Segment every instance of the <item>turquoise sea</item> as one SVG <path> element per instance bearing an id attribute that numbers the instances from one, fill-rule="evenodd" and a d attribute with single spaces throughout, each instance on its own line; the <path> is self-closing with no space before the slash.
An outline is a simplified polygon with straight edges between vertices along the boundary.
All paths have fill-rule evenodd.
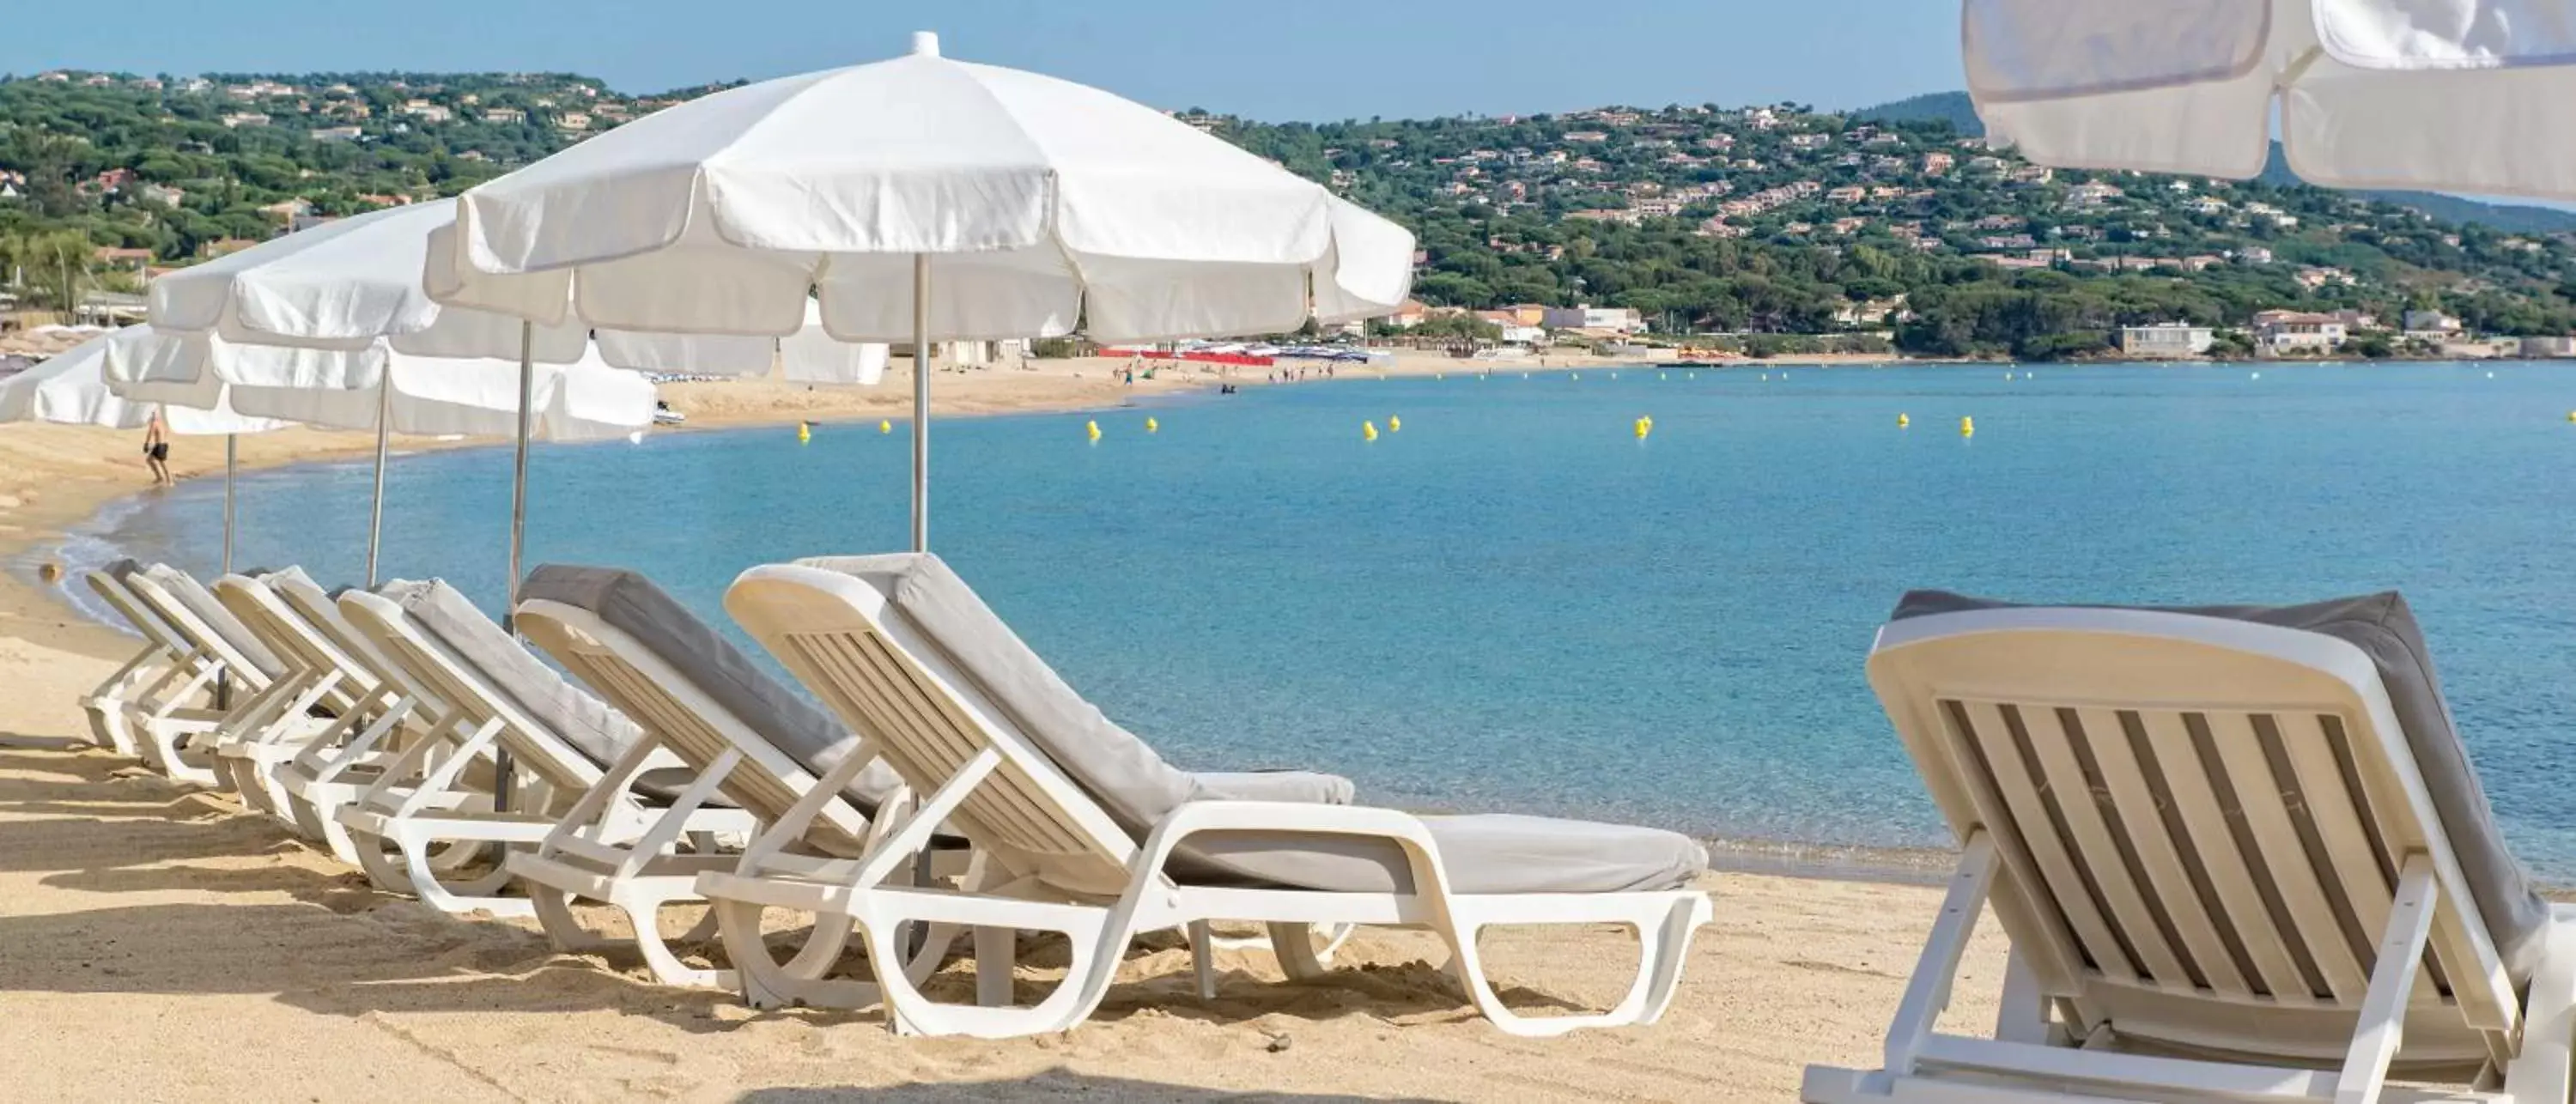
<path id="1" fill-rule="evenodd" d="M 2509 364 L 2331 367 L 2003 367 L 1626 369 L 1300 384 L 1102 412 L 948 420 L 935 426 L 933 545 L 1075 685 L 1185 766 L 1314 767 L 1358 778 L 1365 798 L 1412 807 L 1534 810 L 1650 822 L 1731 839 L 1900 848 L 1943 842 L 1920 785 L 1862 678 L 1871 633 L 1905 588 L 1936 586 L 2023 600 L 2280 603 L 2398 587 L 2422 617 L 2477 764 L 2517 853 L 2552 882 L 2576 883 L 2576 431 L 2576 367 Z M 804 446 L 789 428 L 656 435 L 640 443 L 535 449 L 529 558 L 642 569 L 713 618 L 725 585 L 745 566 L 806 555 L 897 550 L 907 541 L 908 436 L 827 424 Z M 442 575 L 497 608 L 503 593 L 510 456 L 506 447 L 407 456 L 391 471 L 387 576 Z M 301 562 L 332 583 L 361 573 L 369 468 L 354 462 L 265 472 L 241 480 L 241 565 Z M 75 557 L 121 551 L 211 570 L 220 530 L 220 480 L 114 507 L 73 543 Z"/>

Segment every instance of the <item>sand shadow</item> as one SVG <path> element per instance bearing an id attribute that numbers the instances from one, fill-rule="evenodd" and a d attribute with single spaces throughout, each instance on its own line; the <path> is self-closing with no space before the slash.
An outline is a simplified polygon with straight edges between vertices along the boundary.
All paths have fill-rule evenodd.
<path id="1" fill-rule="evenodd" d="M 1057 1100 L 1071 1097 L 1124 1102 L 1186 1104 L 1221 1101 L 1225 1104 L 1362 1104 L 1368 1102 L 1407 1104 L 1440 1104 L 1431 1098 L 1273 1092 L 1236 1092 L 1126 1078 L 1082 1074 L 1061 1067 L 1014 1080 L 910 1085 L 882 1088 L 837 1087 L 757 1089 L 736 1097 L 736 1104 L 947 1104 L 959 1101 Z"/>
<path id="2" fill-rule="evenodd" d="M 60 752 L 75 752 L 95 746 L 83 739 L 68 737 L 43 736 L 4 731 L 0 731 L 0 749 Z"/>

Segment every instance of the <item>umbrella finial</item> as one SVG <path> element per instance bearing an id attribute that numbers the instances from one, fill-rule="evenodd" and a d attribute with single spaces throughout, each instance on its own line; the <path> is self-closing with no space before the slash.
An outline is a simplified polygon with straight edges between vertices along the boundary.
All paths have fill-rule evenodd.
<path id="1" fill-rule="evenodd" d="M 940 57 L 938 34 L 932 31 L 915 31 L 912 35 L 912 54 L 916 56 Z"/>

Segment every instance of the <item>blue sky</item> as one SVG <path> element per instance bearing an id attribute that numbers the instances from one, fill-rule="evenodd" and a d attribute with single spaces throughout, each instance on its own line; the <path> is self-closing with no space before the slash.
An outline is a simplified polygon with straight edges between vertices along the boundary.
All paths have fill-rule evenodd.
<path id="1" fill-rule="evenodd" d="M 244 6 L 192 0 L 115 0 L 110 18 L 80 5 L 26 5 L 0 37 L 0 71 L 26 75 L 57 67 L 144 72 L 379 70 L 568 70 L 601 77 L 623 92 L 648 92 L 717 80 L 768 77 L 877 59 L 903 50 L 913 29 L 940 31 L 947 54 L 1081 80 L 1166 109 L 1197 106 L 1272 120 L 1528 113 L 1610 104 L 1802 102 L 1849 108 L 1961 85 L 1955 0 L 1670 0 L 1594 4 L 1516 0 L 1293 0 L 1278 4 L 1217 0 L 957 0 L 934 4 L 889 4 L 847 0 L 353 0 Z"/>

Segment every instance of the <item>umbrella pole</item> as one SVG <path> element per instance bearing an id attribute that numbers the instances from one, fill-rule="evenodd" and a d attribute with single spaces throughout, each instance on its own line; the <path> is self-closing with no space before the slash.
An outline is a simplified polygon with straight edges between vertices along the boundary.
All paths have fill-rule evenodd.
<path id="1" fill-rule="evenodd" d="M 523 320 L 521 329 L 520 381 L 508 571 L 507 602 L 502 625 L 515 635 L 515 609 L 521 576 L 529 444 L 531 433 L 533 392 L 532 321 Z M 497 812 L 511 809 L 510 795 L 513 772 L 513 758 L 505 748 L 495 753 L 494 807 Z"/>
<path id="2" fill-rule="evenodd" d="M 225 481 L 221 570 L 225 574 L 231 574 L 233 570 L 236 518 L 235 476 L 237 469 L 237 435 L 227 433 L 225 441 Z"/>
<path id="3" fill-rule="evenodd" d="M 225 440 L 225 480 L 221 561 L 222 574 L 230 575 L 233 571 L 236 517 L 237 434 L 227 434 Z M 218 674 L 214 700 L 217 708 L 229 708 L 229 671 Z"/>
<path id="4" fill-rule="evenodd" d="M 927 254 L 916 254 L 914 258 L 913 302 L 914 310 L 914 389 L 912 520 L 912 545 L 915 552 L 927 552 L 928 496 L 927 473 L 929 459 L 929 366 L 928 348 L 930 277 L 930 262 Z"/>
<path id="5" fill-rule="evenodd" d="M 378 583 L 382 517 L 384 503 L 389 430 L 390 382 L 391 366 L 387 365 L 379 384 L 373 490 L 365 578 L 366 588 L 372 591 Z"/>
<path id="6" fill-rule="evenodd" d="M 533 323 L 522 320 L 519 389 L 510 540 L 509 547 L 507 601 L 503 622 L 504 628 L 514 630 L 515 607 L 521 575 L 529 445 L 531 434 L 533 387 L 532 337 Z"/>

